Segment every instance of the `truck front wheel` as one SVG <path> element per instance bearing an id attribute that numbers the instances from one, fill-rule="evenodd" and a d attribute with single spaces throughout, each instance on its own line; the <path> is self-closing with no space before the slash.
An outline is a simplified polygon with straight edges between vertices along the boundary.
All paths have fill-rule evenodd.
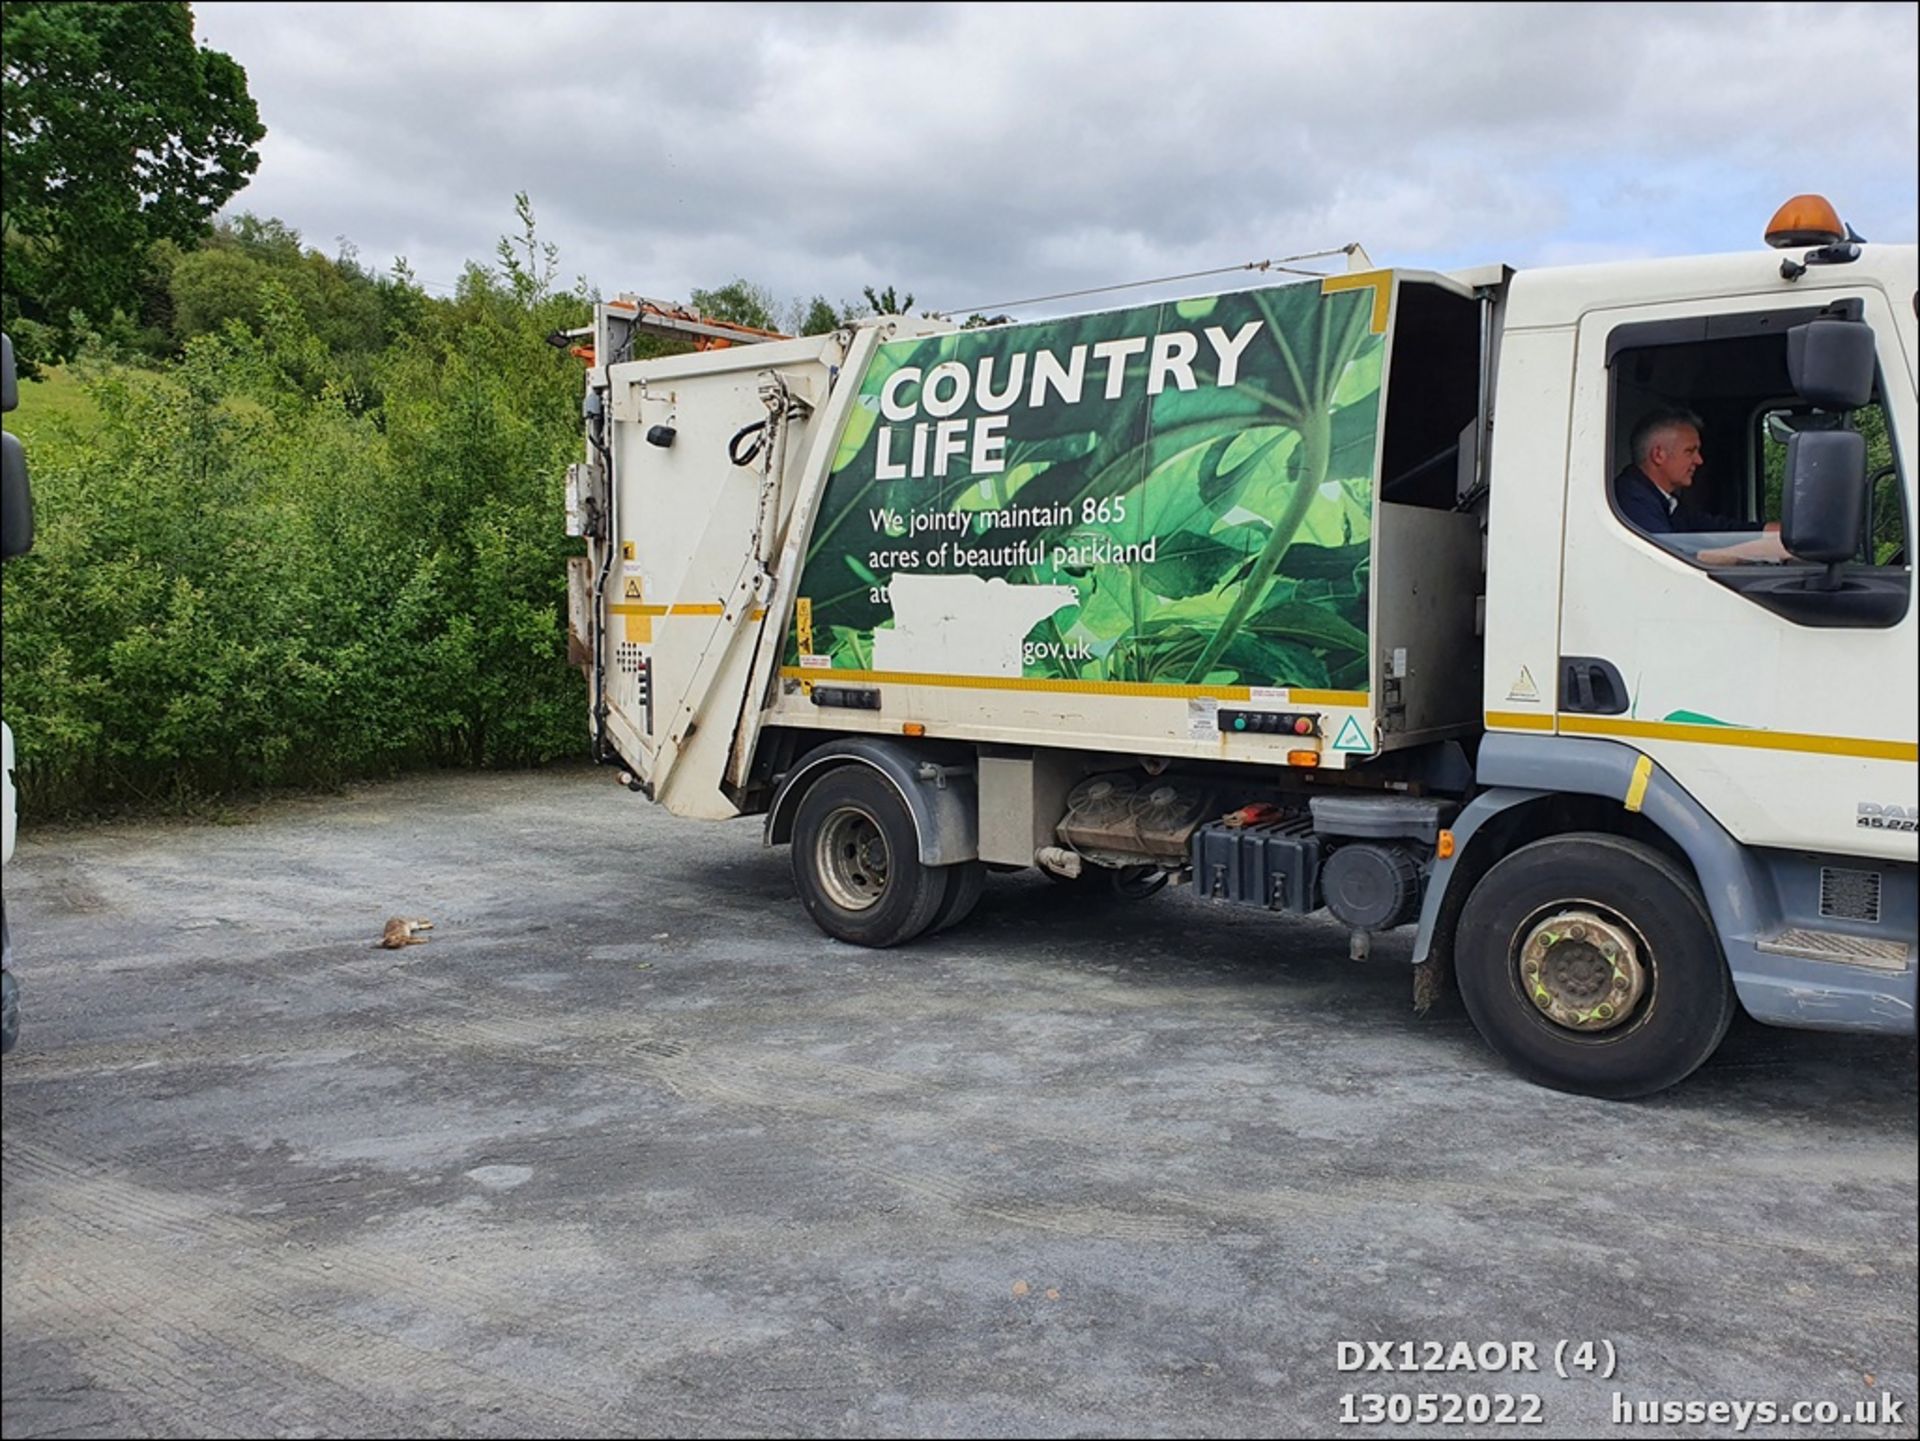
<path id="1" fill-rule="evenodd" d="M 1735 1007 L 1734 991 L 1706 907 L 1692 879 L 1669 858 L 1645 844 L 1602 832 L 1550 838 L 1527 845 L 1496 864 L 1474 889 L 1462 913 L 1454 952 L 1462 998 L 1478 1031 L 1517 1073 L 1552 1088 L 1615 1100 L 1646 1095 L 1678 1083 L 1709 1058 L 1724 1036 Z"/>
<path id="2" fill-rule="evenodd" d="M 935 921 L 948 895 L 950 877 L 945 869 L 926 866 L 919 860 L 918 841 L 911 814 L 889 782 L 864 765 L 847 765 L 829 772 L 804 795 L 796 812 L 791 849 L 792 874 L 803 905 L 822 930 L 837 939 L 864 946 L 887 948 L 916 938 Z"/>

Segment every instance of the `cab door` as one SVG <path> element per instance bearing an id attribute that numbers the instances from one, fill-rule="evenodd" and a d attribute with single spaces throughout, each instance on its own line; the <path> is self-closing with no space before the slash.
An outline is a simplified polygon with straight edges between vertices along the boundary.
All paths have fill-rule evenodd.
<path id="1" fill-rule="evenodd" d="M 1559 733 L 1621 740 L 1652 757 L 1740 840 L 1752 845 L 1913 859 L 1912 836 L 1862 826 L 1862 803 L 1915 805 L 1916 623 L 1905 556 L 1878 555 L 1884 579 L 1904 584 L 1905 605 L 1862 621 L 1769 600 L 1767 587 L 1717 553 L 1754 535 L 1648 537 L 1629 526 L 1612 501 L 1611 477 L 1630 460 L 1624 444 L 1639 411 L 1656 402 L 1701 410 L 1715 418 L 1703 427 L 1704 475 L 1717 473 L 1716 501 L 1744 504 L 1749 524 L 1769 520 L 1759 421 L 1793 399 L 1784 368 L 1786 329 L 1841 298 L 1876 331 L 1885 452 L 1894 472 L 1879 489 L 1902 507 L 1911 534 L 1915 387 L 1884 296 L 1866 291 L 1737 297 L 1588 312 L 1579 327 L 1565 509 L 1557 726 Z M 1769 582 L 1794 583 L 1791 572 L 1817 569 L 1789 564 L 1767 566 Z"/>

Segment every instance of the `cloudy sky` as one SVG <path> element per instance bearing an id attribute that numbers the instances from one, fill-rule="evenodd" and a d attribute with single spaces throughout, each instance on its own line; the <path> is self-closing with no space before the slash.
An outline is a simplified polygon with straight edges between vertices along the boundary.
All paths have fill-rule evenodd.
<path id="1" fill-rule="evenodd" d="M 672 298 L 743 275 L 785 299 L 857 300 L 863 284 L 896 285 L 930 309 L 958 309 L 1361 242 L 1379 264 L 1445 267 L 1499 260 L 1525 265 L 1752 248 L 1778 202 L 1805 189 L 1826 193 L 1869 239 L 1914 242 L 1919 141 L 1916 5 L 976 5 L 199 4 L 194 8 L 201 41 L 243 64 L 267 130 L 260 169 L 233 207 L 282 218 L 330 253 L 343 236 L 376 268 L 404 254 L 425 283 L 444 289 L 513 227 L 513 194 L 527 190 L 566 280 Z M 1134 292 L 1116 300 L 1230 288 L 1231 278 Z"/>

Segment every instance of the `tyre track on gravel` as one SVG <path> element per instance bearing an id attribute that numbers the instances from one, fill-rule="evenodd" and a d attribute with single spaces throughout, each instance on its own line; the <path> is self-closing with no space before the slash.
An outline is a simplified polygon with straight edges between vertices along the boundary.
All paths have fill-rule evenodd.
<path id="1" fill-rule="evenodd" d="M 605 1428 L 611 1417 L 544 1387 L 514 1380 L 340 1318 L 338 1305 L 348 1294 L 391 1295 L 402 1281 L 410 1301 L 424 1285 L 475 1317 L 500 1301 L 496 1292 L 440 1270 L 342 1251 L 319 1254 L 279 1249 L 285 1241 L 269 1226 L 199 1211 L 176 1198 L 36 1142 L 6 1138 L 3 1161 L 10 1182 L 38 1200 L 36 1265 L 22 1277 L 30 1300 L 50 1303 L 65 1315 L 105 1319 L 108 1340 L 96 1345 L 88 1327 L 79 1332 L 99 1382 L 129 1396 L 149 1382 L 216 1415 L 227 1414 L 235 1434 L 246 1434 L 276 1408 L 298 1407 L 297 1424 L 336 1432 L 342 1416 L 373 1412 L 396 1419 L 422 1406 L 451 1408 L 481 1423 L 490 1412 L 543 1418 L 575 1432 Z M 319 1298 L 328 1310 L 305 1324 L 288 1312 L 290 1283 Z M 212 1378 L 184 1362 L 189 1350 L 223 1358 Z M 362 1377 L 393 1384 L 369 1389 Z"/>
<path id="2" fill-rule="evenodd" d="M 1535 1167 L 1501 1184 L 1436 1176 L 1352 1178 L 1317 1167 L 1312 1185 L 1282 1185 L 1255 1192 L 1223 1186 L 1138 1188 L 1139 1169 L 1083 1152 L 1061 1166 L 1137 1197 L 1146 1213 L 1093 1205 L 1009 1205 L 981 1195 L 977 1185 L 943 1167 L 875 1162 L 872 1155 L 885 1149 L 876 1133 L 870 1146 L 814 1135 L 791 1139 L 822 1159 L 900 1190 L 988 1220 L 1059 1235 L 1166 1244 L 1200 1240 L 1225 1226 L 1250 1222 L 1271 1228 L 1306 1219 L 1347 1221 L 1359 1214 L 1450 1205 L 1466 1216 L 1483 1215 L 1493 1201 L 1555 1215 L 1594 1198 L 1592 1172 L 1573 1166 Z M 465 1020 L 410 1021 L 407 1027 L 436 1045 L 513 1055 L 530 1064 L 593 1069 L 633 1080 L 651 1080 L 684 1100 L 716 1103 L 761 1117 L 784 1114 L 873 1128 L 870 1102 L 877 1096 L 941 1095 L 937 1081 L 774 1052 L 764 1059 L 715 1058 L 671 1036 L 632 1037 L 631 1024 L 611 1025 L 594 1036 L 566 1023 L 502 1022 L 470 1011 Z M 1916 1266 L 1877 1242 L 1857 1243 L 1775 1231 L 1705 1230 L 1630 1211 L 1619 1214 L 1617 1244 L 1631 1248 L 1638 1236 L 1657 1235 L 1691 1252 L 1704 1249 L 1747 1261 L 1790 1253 L 1827 1265 L 1870 1264 L 1912 1276 Z M 1727 1268 L 1718 1283 L 1756 1302 L 1779 1303 L 1774 1289 L 1742 1280 L 1736 1268 Z M 1066 1148 L 1077 1144 L 1072 1132 L 1035 1127 L 1029 1138 Z M 1904 1317 L 1861 1309 L 1862 1321 L 1904 1325 Z M 1620 1179 L 1622 1188 L 1645 1186 L 1645 1173 Z M 580 1050 L 596 1041 L 611 1042 L 600 1052 Z M 1821 1175 L 1821 1161 L 1809 1162 L 1811 1177 Z"/>

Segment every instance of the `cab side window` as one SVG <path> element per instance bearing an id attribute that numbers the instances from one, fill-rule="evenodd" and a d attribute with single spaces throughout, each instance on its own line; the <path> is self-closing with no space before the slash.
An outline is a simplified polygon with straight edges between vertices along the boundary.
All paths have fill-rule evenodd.
<path id="1" fill-rule="evenodd" d="M 1878 384 L 1869 404 L 1845 413 L 1819 410 L 1797 395 L 1788 368 L 1788 332 L 1815 319 L 1858 318 L 1856 301 L 1851 316 L 1818 307 L 1628 323 L 1613 329 L 1607 343 L 1611 429 L 1612 509 L 1623 528 L 1702 571 L 1707 577 L 1799 625 L 1884 628 L 1904 617 L 1910 596 L 1908 489 L 1892 444 L 1887 412 Z M 1788 554 L 1778 534 L 1789 442 L 1797 431 L 1856 429 L 1866 441 L 1868 498 L 1857 554 L 1841 575 Z M 1635 454 L 1636 430 L 1645 452 L 1648 422 L 1683 417 L 1667 448 L 1652 455 Z M 1698 436 L 1689 466 L 1687 444 Z"/>

